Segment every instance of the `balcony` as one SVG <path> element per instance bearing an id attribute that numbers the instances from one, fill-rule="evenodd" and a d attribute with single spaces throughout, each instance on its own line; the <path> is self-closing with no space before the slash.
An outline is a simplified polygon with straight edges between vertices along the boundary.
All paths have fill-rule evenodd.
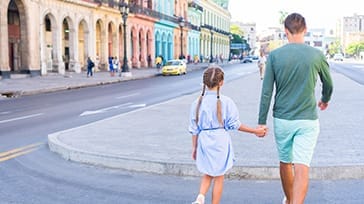
<path id="1" fill-rule="evenodd" d="M 153 17 L 151 18 L 161 19 L 172 22 L 178 24 L 178 17 L 170 16 L 159 12 L 152 9 L 141 6 L 136 4 L 137 3 L 131 3 L 133 4 L 129 4 L 129 9 L 130 13 L 138 14 Z M 119 1 L 117 0 L 95 0 L 93 1 L 101 6 L 107 6 L 111 8 L 118 9 Z"/>

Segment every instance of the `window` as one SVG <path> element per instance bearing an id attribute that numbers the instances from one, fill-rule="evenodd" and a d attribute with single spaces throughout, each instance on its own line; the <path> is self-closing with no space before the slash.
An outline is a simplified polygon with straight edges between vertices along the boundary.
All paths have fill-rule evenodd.
<path id="1" fill-rule="evenodd" d="M 45 29 L 47 32 L 51 32 L 51 22 L 48 16 L 46 16 L 45 21 Z"/>

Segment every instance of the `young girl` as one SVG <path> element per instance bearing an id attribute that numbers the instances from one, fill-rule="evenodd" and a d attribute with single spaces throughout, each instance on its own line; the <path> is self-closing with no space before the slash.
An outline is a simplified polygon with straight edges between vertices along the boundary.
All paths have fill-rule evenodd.
<path id="1" fill-rule="evenodd" d="M 265 135 L 265 129 L 261 128 L 251 128 L 244 125 L 239 121 L 239 114 L 235 104 L 229 97 L 220 94 L 220 89 L 224 81 L 224 71 L 219 67 L 215 65 L 206 69 L 203 75 L 203 88 L 201 96 L 192 104 L 190 118 L 189 131 L 192 135 L 192 157 L 196 162 L 197 168 L 203 175 L 200 186 L 199 194 L 193 204 L 204 204 L 205 196 L 209 189 L 211 182 L 214 181 L 212 192 L 212 204 L 219 204 L 222 193 L 224 179 L 224 175 L 233 165 L 234 154 L 233 152 L 231 138 L 227 130 L 237 130 L 255 134 L 260 137 Z"/>

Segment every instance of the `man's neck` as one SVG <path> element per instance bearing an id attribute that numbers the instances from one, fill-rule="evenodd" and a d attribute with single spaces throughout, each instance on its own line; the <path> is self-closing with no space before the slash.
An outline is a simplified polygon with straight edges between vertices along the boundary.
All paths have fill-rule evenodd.
<path id="1" fill-rule="evenodd" d="M 288 41 L 291 43 L 296 43 L 301 44 L 305 43 L 304 38 L 304 33 L 300 33 L 296 34 L 287 36 L 288 37 Z"/>

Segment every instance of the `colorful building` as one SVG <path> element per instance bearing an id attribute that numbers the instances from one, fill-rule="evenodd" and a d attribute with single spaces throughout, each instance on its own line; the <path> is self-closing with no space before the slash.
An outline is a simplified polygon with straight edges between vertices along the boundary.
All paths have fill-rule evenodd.
<path id="1" fill-rule="evenodd" d="M 0 78 L 11 78 L 12 74 L 24 73 L 33 76 L 55 73 L 64 74 L 68 72 L 75 72 L 79 73 L 85 70 L 86 58 L 90 57 L 97 62 L 98 70 L 107 71 L 110 57 L 115 57 L 123 63 L 125 46 L 127 62 L 129 69 L 153 66 L 155 57 L 161 55 L 167 60 L 182 56 L 208 55 L 218 55 L 227 58 L 229 51 L 229 43 L 230 13 L 220 5 L 211 0 L 127 0 L 129 11 L 125 25 L 118 6 L 123 1 L 113 0 L 74 0 L 70 1 L 58 0 L 1 0 L 0 9 Z M 226 3 L 224 0 L 219 3 Z"/>

